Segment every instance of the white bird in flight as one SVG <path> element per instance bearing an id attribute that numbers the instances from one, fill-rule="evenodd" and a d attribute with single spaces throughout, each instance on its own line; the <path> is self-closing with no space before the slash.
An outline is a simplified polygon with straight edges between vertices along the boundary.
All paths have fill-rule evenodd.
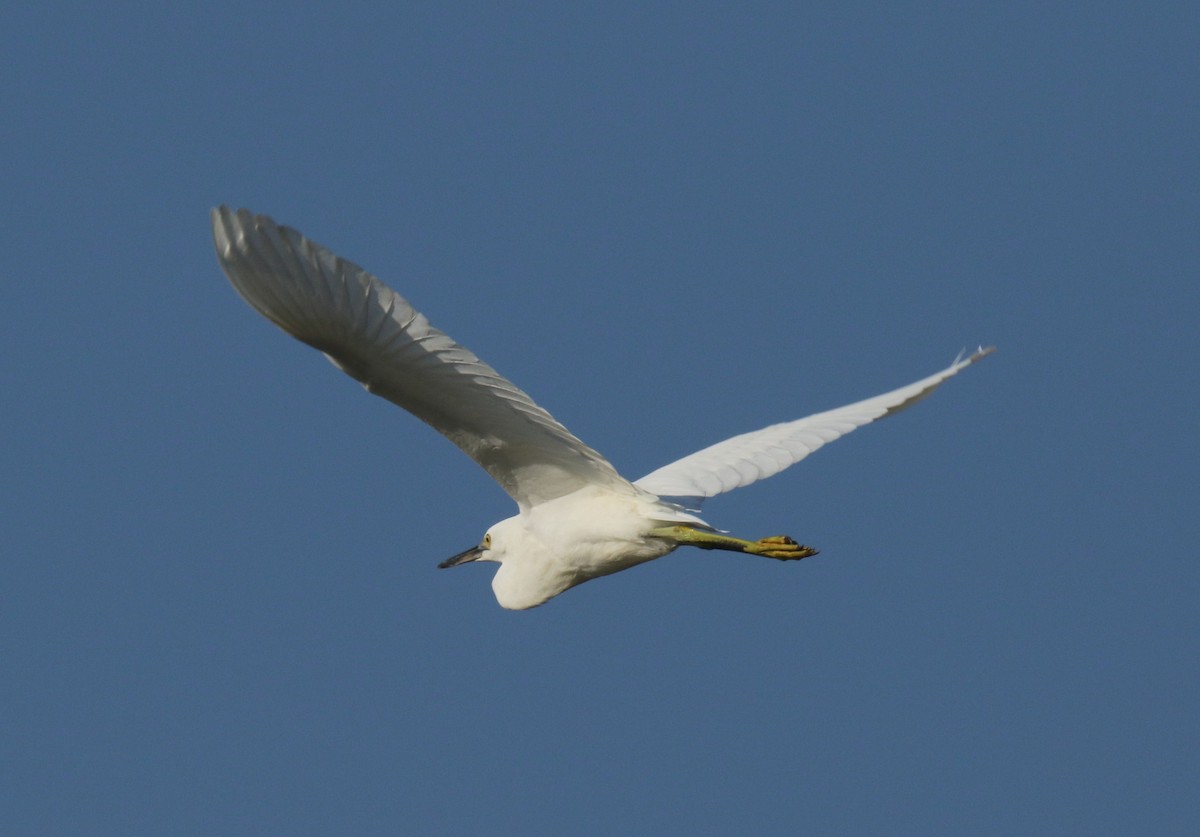
<path id="1" fill-rule="evenodd" d="M 220 264 L 238 293 L 261 314 L 294 337 L 314 347 L 372 393 L 392 401 L 442 433 L 487 471 L 518 504 L 518 514 L 492 525 L 478 544 L 438 565 L 443 568 L 480 560 L 500 564 L 491 586 L 500 605 L 511 610 L 536 607 L 575 585 L 658 558 L 684 545 L 752 554 L 787 561 L 813 556 L 817 551 L 781 535 L 749 541 L 724 535 L 696 515 L 702 500 L 779 473 L 824 445 L 861 426 L 901 410 L 930 394 L 945 380 L 994 350 L 982 348 L 935 374 L 899 389 L 839 408 L 732 437 L 662 467 L 635 481 L 625 480 L 603 456 L 579 440 L 523 392 L 469 351 L 435 328 L 402 297 L 363 269 L 265 216 L 223 206 L 212 211 L 214 240 Z"/>

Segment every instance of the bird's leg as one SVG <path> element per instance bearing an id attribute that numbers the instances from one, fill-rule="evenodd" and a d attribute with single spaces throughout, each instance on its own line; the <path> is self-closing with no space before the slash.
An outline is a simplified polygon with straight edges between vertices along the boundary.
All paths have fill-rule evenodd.
<path id="1" fill-rule="evenodd" d="M 752 541 L 732 537 L 683 525 L 655 528 L 649 535 L 671 541 L 679 545 L 688 545 L 710 550 L 714 549 L 754 554 L 781 560 L 797 560 L 817 554 L 817 550 L 800 544 L 786 536 L 771 536 Z"/>

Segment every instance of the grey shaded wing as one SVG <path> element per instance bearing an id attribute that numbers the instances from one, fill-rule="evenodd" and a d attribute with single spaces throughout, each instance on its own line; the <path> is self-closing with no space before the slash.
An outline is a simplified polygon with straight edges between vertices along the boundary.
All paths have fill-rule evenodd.
<path id="1" fill-rule="evenodd" d="M 403 298 L 366 271 L 268 217 L 223 206 L 212 211 L 214 241 L 220 264 L 236 290 L 253 308 L 294 337 L 324 353 L 339 368 L 363 384 L 368 391 L 393 402 L 435 428 L 484 468 L 524 510 L 591 484 L 635 491 L 600 454 L 584 444 L 523 392 L 472 353 L 435 328 Z"/>

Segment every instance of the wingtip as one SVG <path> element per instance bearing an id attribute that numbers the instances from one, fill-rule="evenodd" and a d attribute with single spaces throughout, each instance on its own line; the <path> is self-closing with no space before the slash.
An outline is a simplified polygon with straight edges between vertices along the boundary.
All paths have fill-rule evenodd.
<path id="1" fill-rule="evenodd" d="M 230 252 L 231 242 L 230 227 L 228 221 L 231 211 L 227 205 L 223 204 L 210 210 L 210 217 L 214 244 L 219 258 L 223 259 Z"/>
<path id="2" fill-rule="evenodd" d="M 952 366 L 957 367 L 964 367 L 972 364 L 996 351 L 996 345 L 986 347 L 979 345 L 975 351 L 968 355 L 965 348 L 960 351 L 953 362 Z"/>
<path id="3" fill-rule="evenodd" d="M 246 208 L 235 208 L 227 204 L 221 204 L 210 209 L 210 216 L 215 226 L 219 223 L 236 228 L 262 224 L 275 224 L 268 216 L 257 214 Z"/>
<path id="4" fill-rule="evenodd" d="M 210 217 L 214 226 L 223 225 L 228 225 L 236 222 L 240 213 L 245 212 L 245 210 L 237 210 L 226 204 L 222 204 L 214 207 L 210 210 Z"/>
<path id="5" fill-rule="evenodd" d="M 246 208 L 235 208 L 227 204 L 222 204 L 210 210 L 214 241 L 219 255 L 226 259 L 232 251 L 235 244 L 244 241 L 250 231 L 278 227 L 269 216 L 257 214 Z"/>
<path id="6" fill-rule="evenodd" d="M 227 243 L 233 240 L 243 229 L 245 221 L 254 217 L 246 209 L 236 209 L 226 204 L 222 204 L 209 210 L 215 238 L 222 239 Z"/>

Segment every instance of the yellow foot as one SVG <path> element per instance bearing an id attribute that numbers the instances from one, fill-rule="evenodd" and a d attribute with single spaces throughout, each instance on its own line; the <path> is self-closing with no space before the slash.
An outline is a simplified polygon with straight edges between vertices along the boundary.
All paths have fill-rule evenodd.
<path id="1" fill-rule="evenodd" d="M 780 560 L 798 560 L 818 554 L 818 551 L 810 547 L 799 544 L 794 540 L 787 536 L 780 535 L 761 538 L 745 551 Z"/>
<path id="2" fill-rule="evenodd" d="M 753 541 L 745 540 L 710 531 L 701 530 L 688 526 L 678 525 L 654 529 L 649 532 L 650 536 L 666 539 L 676 545 L 688 545 L 707 550 L 724 550 L 764 556 L 780 560 L 797 560 L 817 554 L 817 550 L 799 544 L 788 536 L 772 536 Z"/>

